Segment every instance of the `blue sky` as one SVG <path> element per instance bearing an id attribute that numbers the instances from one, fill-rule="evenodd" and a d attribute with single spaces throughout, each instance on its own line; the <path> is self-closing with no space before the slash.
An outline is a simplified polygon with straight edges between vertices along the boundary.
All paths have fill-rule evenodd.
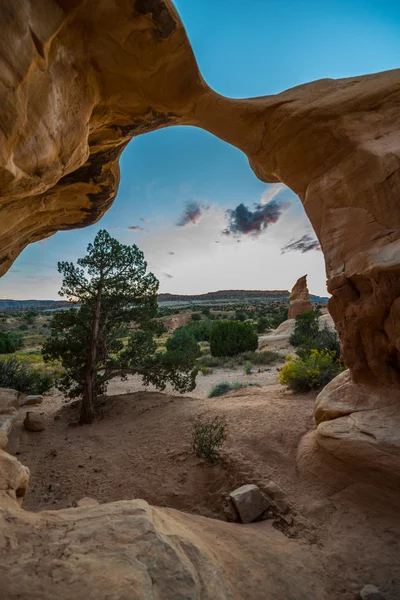
<path id="1" fill-rule="evenodd" d="M 281 248 L 313 233 L 299 201 L 291 191 L 281 186 L 269 186 L 257 180 L 242 153 L 206 132 L 189 127 L 177 127 L 158 131 L 133 139 L 121 158 L 121 186 L 113 206 L 98 224 L 84 229 L 60 233 L 27 248 L 0 282 L 0 298 L 57 298 L 60 281 L 56 268 L 57 260 L 73 260 L 82 255 L 99 228 L 106 228 L 123 243 L 135 243 L 144 250 L 150 268 L 160 280 L 160 291 L 180 293 L 196 293 L 229 288 L 274 289 L 290 289 L 297 278 L 308 272 L 310 291 L 322 295 L 326 293 L 324 263 L 319 250 L 282 252 Z M 185 25 L 204 78 L 219 93 L 233 97 L 248 97 L 278 93 L 290 87 L 320 78 L 338 78 L 398 68 L 400 53 L 400 2 L 396 0 L 240 0 L 176 0 L 175 4 Z M 227 212 L 243 204 L 254 214 L 254 204 L 261 205 L 263 216 L 270 201 L 283 207 L 277 223 L 267 219 L 263 230 L 231 235 L 220 233 L 230 224 Z M 198 208 L 198 213 L 184 226 L 177 226 L 189 204 Z M 130 225 L 144 230 L 129 230 Z"/>

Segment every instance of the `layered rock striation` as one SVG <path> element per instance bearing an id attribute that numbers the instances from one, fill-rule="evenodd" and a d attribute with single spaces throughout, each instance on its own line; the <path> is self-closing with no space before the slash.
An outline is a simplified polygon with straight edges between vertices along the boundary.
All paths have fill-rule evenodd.
<path id="1" fill-rule="evenodd" d="M 307 275 L 306 275 L 298 279 L 291 292 L 289 299 L 289 304 L 288 319 L 294 319 L 299 313 L 307 312 L 312 310 L 312 306 L 309 292 L 307 284 Z"/>

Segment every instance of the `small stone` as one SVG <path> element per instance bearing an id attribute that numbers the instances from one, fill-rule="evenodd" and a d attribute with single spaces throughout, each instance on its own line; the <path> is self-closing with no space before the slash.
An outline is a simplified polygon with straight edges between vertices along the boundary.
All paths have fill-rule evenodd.
<path id="1" fill-rule="evenodd" d="M 99 502 L 95 499 L 88 497 L 84 497 L 76 503 L 76 506 L 79 507 L 84 507 L 95 506 L 99 505 Z"/>
<path id="2" fill-rule="evenodd" d="M 385 597 L 376 586 L 370 584 L 366 584 L 363 588 L 360 593 L 359 596 L 362 600 L 385 600 Z"/>
<path id="3" fill-rule="evenodd" d="M 43 417 L 37 413 L 33 412 L 27 412 L 24 422 L 24 426 L 28 431 L 35 432 L 43 430 L 45 427 L 45 421 Z"/>
<path id="4" fill-rule="evenodd" d="M 34 405 L 38 405 L 42 404 L 43 400 L 43 396 L 41 395 L 29 395 L 24 399 L 22 400 L 21 405 L 21 406 Z"/>
<path id="5" fill-rule="evenodd" d="M 277 498 L 283 498 L 285 494 L 284 493 L 282 489 L 275 483 L 271 480 L 264 488 L 265 493 L 271 498 L 275 500 Z"/>
<path id="6" fill-rule="evenodd" d="M 230 495 L 230 497 L 234 504 L 239 514 L 242 523 L 250 523 L 254 521 L 269 507 L 269 503 L 255 484 L 247 484 L 233 491 Z"/>

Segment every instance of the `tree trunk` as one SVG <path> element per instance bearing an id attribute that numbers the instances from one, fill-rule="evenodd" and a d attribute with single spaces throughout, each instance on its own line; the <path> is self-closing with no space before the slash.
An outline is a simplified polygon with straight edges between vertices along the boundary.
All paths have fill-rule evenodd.
<path id="1" fill-rule="evenodd" d="M 98 337 L 101 308 L 102 285 L 102 281 L 100 280 L 99 288 L 97 294 L 95 302 L 91 327 L 90 345 L 88 351 L 85 371 L 84 390 L 81 404 L 80 421 L 81 424 L 89 424 L 93 422 L 94 416 L 94 405 L 96 397 L 95 381 Z"/>

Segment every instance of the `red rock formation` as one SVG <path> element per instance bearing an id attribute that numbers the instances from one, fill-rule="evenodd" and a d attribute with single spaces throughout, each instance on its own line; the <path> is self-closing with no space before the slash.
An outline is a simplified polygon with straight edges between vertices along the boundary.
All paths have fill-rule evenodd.
<path id="1" fill-rule="evenodd" d="M 96 221 L 110 207 L 119 185 L 118 157 L 133 136 L 174 124 L 194 125 L 206 129 L 245 152 L 256 175 L 265 182 L 283 182 L 298 193 L 318 237 L 325 257 L 331 312 L 341 338 L 343 357 L 351 372 L 351 383 L 396 390 L 400 387 L 400 212 L 397 206 L 400 188 L 400 70 L 338 80 L 326 79 L 298 86 L 277 95 L 245 100 L 229 100 L 210 89 L 201 76 L 179 16 L 170 0 L 48 0 L 17 0 L 1 10 L 0 22 L 3 39 L 0 78 L 2 117 L 0 124 L 0 269 L 3 274 L 26 245 L 62 229 L 82 227 Z"/>
<path id="2" fill-rule="evenodd" d="M 307 275 L 306 275 L 298 279 L 291 292 L 289 303 L 288 319 L 294 319 L 298 314 L 312 310 L 312 305 L 310 299 L 309 291 L 307 285 Z"/>

